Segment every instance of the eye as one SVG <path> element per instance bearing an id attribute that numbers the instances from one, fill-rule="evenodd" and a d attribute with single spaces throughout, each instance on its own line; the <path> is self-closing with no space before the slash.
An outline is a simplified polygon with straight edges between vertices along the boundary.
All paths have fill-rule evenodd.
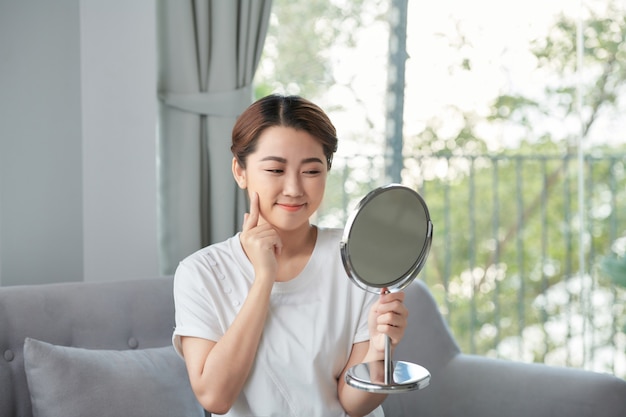
<path id="1" fill-rule="evenodd" d="M 306 176 L 313 177 L 315 177 L 321 175 L 322 171 L 319 167 L 314 167 L 316 168 L 310 167 L 312 168 L 304 169 L 303 168 L 302 174 Z"/>
<path id="2" fill-rule="evenodd" d="M 265 171 L 269 173 L 276 174 L 281 174 L 285 171 L 282 169 L 266 169 Z"/>

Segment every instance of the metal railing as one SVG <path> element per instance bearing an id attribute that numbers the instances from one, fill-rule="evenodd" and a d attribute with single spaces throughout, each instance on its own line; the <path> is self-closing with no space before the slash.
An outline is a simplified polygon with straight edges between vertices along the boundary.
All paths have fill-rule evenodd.
<path id="1" fill-rule="evenodd" d="M 434 226 L 434 237 L 429 259 L 420 277 L 428 284 L 463 351 L 471 353 L 524 361 L 579 367 L 626 376 L 626 290 L 616 286 L 598 269 L 599 260 L 610 252 L 611 244 L 626 233 L 626 154 L 606 156 L 585 156 L 584 167 L 579 167 L 575 155 L 556 156 L 534 155 L 429 156 L 404 158 L 403 183 L 419 191 L 428 203 Z M 356 157 L 334 161 L 329 179 L 325 201 L 318 214 L 318 224 L 342 227 L 353 207 L 370 190 L 384 183 L 382 157 Z M 585 206 L 578 210 L 578 169 L 584 169 L 585 187 Z M 585 254 L 581 270 L 579 253 Z"/>

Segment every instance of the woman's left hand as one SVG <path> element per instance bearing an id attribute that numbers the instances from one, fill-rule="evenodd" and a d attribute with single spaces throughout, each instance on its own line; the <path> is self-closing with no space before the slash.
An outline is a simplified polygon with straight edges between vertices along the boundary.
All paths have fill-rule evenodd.
<path id="1" fill-rule="evenodd" d="M 379 299 L 372 306 L 369 313 L 368 321 L 370 337 L 370 350 L 373 348 L 380 355 L 384 357 L 385 341 L 385 333 L 390 337 L 392 348 L 396 346 L 403 338 L 408 319 L 408 310 L 404 304 L 405 293 L 401 291 L 390 293 L 385 293 L 387 289 L 383 289 Z"/>
<path id="2" fill-rule="evenodd" d="M 338 380 L 338 394 L 342 405 L 349 415 L 366 415 L 382 403 L 386 395 L 374 394 L 349 387 L 345 377 L 347 371 L 358 363 L 367 363 L 381 361 L 385 358 L 385 334 L 390 337 L 392 349 L 401 341 L 404 335 L 408 316 L 408 310 L 404 304 L 405 293 L 401 292 L 386 293 L 388 289 L 384 288 L 378 300 L 371 307 L 368 316 L 368 323 L 370 338 L 369 342 L 365 341 L 354 344 L 349 358 Z M 376 376 L 372 375 L 373 380 L 376 380 Z M 384 378 L 384 371 L 382 376 Z"/>

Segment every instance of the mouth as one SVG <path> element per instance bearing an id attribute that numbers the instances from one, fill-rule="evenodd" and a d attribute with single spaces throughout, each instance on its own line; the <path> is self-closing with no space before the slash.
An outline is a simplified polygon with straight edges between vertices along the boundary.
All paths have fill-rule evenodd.
<path id="1" fill-rule="evenodd" d="M 286 211 L 291 212 L 296 212 L 300 210 L 305 207 L 306 204 L 285 204 L 277 203 L 277 206 Z"/>

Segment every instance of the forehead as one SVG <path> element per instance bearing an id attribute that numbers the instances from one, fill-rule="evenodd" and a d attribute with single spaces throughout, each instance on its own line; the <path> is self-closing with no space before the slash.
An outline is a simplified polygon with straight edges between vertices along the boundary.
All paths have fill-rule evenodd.
<path id="1" fill-rule="evenodd" d="M 280 156 L 286 159 L 290 157 L 297 159 L 305 158 L 315 156 L 323 158 L 324 154 L 323 147 L 320 141 L 308 132 L 289 127 L 279 126 L 274 126 L 264 130 L 258 139 L 256 150 L 251 156 L 261 158 L 269 155 L 276 156 Z"/>

